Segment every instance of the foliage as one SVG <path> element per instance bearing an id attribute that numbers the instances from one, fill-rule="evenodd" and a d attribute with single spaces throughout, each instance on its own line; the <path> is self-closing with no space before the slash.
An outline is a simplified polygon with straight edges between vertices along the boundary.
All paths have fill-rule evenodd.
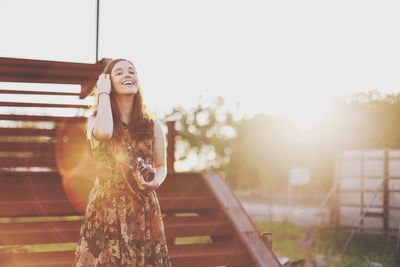
<path id="1" fill-rule="evenodd" d="M 345 148 L 400 148 L 400 131 L 398 130 L 400 125 L 400 94 L 390 94 L 382 95 L 375 91 L 371 91 L 355 94 L 349 97 L 338 100 L 336 107 L 331 117 L 334 117 L 333 124 L 338 130 L 335 131 L 336 135 L 335 142 L 338 147 Z"/>
<path id="2" fill-rule="evenodd" d="M 282 117 L 275 117 L 264 114 L 260 114 L 251 118 L 235 120 L 232 112 L 224 110 L 224 101 L 220 96 L 208 108 L 200 105 L 190 109 L 179 107 L 174 108 L 164 119 L 169 120 L 175 120 L 177 133 L 177 161 L 192 158 L 196 163 L 193 170 L 200 170 L 211 169 L 225 172 L 228 180 L 233 187 L 256 189 L 266 192 L 287 190 L 288 176 L 290 167 L 305 167 L 311 169 L 311 183 L 306 187 L 300 189 L 305 192 L 327 191 L 332 184 L 334 173 L 335 152 L 342 149 L 391 148 L 400 148 L 400 94 L 391 94 L 383 95 L 373 91 L 355 94 L 349 97 L 338 99 L 335 106 L 324 120 L 306 130 L 296 128 L 294 124 Z"/>
<path id="3" fill-rule="evenodd" d="M 227 169 L 227 175 L 234 187 L 247 188 L 257 186 L 266 187 L 272 187 L 283 181 L 277 177 L 286 177 L 286 172 L 294 158 L 294 154 L 289 152 L 292 150 L 295 139 L 293 139 L 293 128 L 289 122 L 277 117 L 273 117 L 266 115 L 259 115 L 242 122 L 238 127 L 237 132 L 237 137 L 232 141 L 233 151 L 231 161 Z"/>
<path id="4" fill-rule="evenodd" d="M 176 161 L 187 160 L 191 155 L 195 155 L 196 163 L 192 169 L 199 170 L 211 169 L 214 170 L 221 170 L 229 161 L 231 153 L 231 143 L 232 139 L 236 134 L 236 129 L 238 122 L 233 117 L 232 113 L 224 109 L 224 101 L 222 97 L 218 97 L 212 102 L 210 106 L 204 106 L 200 104 L 192 108 L 186 110 L 181 106 L 176 107 L 164 117 L 164 121 L 171 120 L 175 120 L 176 138 Z"/>
<path id="5" fill-rule="evenodd" d="M 332 184 L 334 175 L 335 153 L 343 149 L 362 149 L 375 148 L 382 149 L 387 148 L 396 149 L 400 148 L 400 100 L 400 94 L 392 94 L 382 95 L 374 91 L 351 95 L 347 98 L 338 99 L 334 107 L 325 119 L 307 130 L 297 128 L 290 122 L 281 117 L 274 117 L 262 114 L 243 121 L 238 125 L 237 136 L 232 142 L 233 147 L 230 164 L 226 167 L 227 175 L 233 185 L 241 188 L 245 187 L 262 190 L 266 192 L 286 191 L 290 167 L 305 167 L 311 169 L 311 181 L 309 185 L 300 187 L 302 192 L 328 191 Z"/>
<path id="6" fill-rule="evenodd" d="M 316 228 L 314 238 L 318 241 L 317 245 L 307 250 L 299 249 L 299 243 L 302 241 L 307 230 L 306 227 L 298 226 L 287 222 L 275 223 L 263 223 L 260 222 L 256 224 L 258 231 L 263 232 L 267 231 L 272 233 L 273 245 L 273 251 L 280 257 L 287 257 L 292 260 L 305 259 L 309 261 L 314 260 L 317 255 L 321 255 L 325 258 L 326 266 L 335 267 L 342 267 L 346 266 L 351 267 L 363 267 L 372 266 L 371 262 L 381 263 L 383 267 L 392 267 L 399 266 L 400 262 L 399 256 L 396 252 L 396 238 L 358 233 L 354 237 L 352 242 L 344 256 L 340 258 L 338 256 L 343 248 L 349 234 L 342 232 L 337 233 L 333 230 L 328 229 Z"/>

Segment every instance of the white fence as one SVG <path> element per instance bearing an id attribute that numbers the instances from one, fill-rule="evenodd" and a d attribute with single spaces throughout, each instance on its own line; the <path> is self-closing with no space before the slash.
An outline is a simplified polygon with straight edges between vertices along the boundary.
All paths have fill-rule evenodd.
<path id="1" fill-rule="evenodd" d="M 340 228 L 349 228 L 358 227 L 360 231 L 382 233 L 397 233 L 399 228 L 400 216 L 400 150 L 385 150 L 346 150 L 337 154 L 336 163 L 336 177 L 338 185 L 337 189 L 336 214 L 336 226 Z M 361 220 L 360 216 L 364 213 L 365 217 Z"/>

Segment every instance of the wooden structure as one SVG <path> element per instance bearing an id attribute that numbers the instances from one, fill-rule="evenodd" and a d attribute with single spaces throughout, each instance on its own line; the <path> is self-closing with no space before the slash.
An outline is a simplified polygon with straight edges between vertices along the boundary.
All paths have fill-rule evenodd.
<path id="1" fill-rule="evenodd" d="M 50 115 L 0 114 L 0 262 L 2 266 L 71 266 L 88 193 L 93 181 L 87 178 L 93 176 L 88 149 L 84 136 L 83 128 L 85 120 L 85 116 L 74 116 L 70 117 Z M 173 266 L 280 266 L 271 249 L 267 247 L 249 218 L 220 175 L 215 173 L 169 173 L 167 179 L 157 192 L 163 214 L 169 252 Z M 105 60 L 92 65 L 71 63 L 0 58 L 0 81 L 76 84 L 82 85 L 82 91 L 76 94 L 55 92 L 36 92 L 20 90 L 0 90 L 0 96 L 5 93 L 17 94 L 22 97 L 29 94 L 52 95 L 76 95 L 83 99 L 94 84 L 100 70 L 104 68 Z M 70 104 L 15 102 L 0 102 L 0 106 L 21 107 L 85 109 L 84 104 Z"/>

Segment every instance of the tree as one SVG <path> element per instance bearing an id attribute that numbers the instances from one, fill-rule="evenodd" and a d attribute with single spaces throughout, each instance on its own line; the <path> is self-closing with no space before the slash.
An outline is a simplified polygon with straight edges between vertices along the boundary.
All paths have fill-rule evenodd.
<path id="1" fill-rule="evenodd" d="M 224 108 L 224 101 L 222 97 L 218 97 L 208 106 L 204 106 L 199 103 L 196 107 L 185 110 L 182 106 L 176 107 L 164 117 L 164 120 L 175 120 L 176 136 L 176 157 L 177 161 L 187 161 L 192 170 L 223 170 L 226 165 L 229 161 L 231 153 L 231 143 L 232 139 L 236 134 L 236 130 L 238 122 L 233 118 L 233 114 Z"/>
<path id="2" fill-rule="evenodd" d="M 194 159 L 191 169 L 200 171 L 209 169 L 225 172 L 228 181 L 234 187 L 253 189 L 258 188 L 264 191 L 285 191 L 287 187 L 289 168 L 295 166 L 308 167 L 311 171 L 311 181 L 309 186 L 303 190 L 314 193 L 321 190 L 328 190 L 333 182 L 335 158 L 335 152 L 342 149 L 391 148 L 400 148 L 400 94 L 394 94 L 382 95 L 373 91 L 353 95 L 347 98 L 338 99 L 336 104 L 327 118 L 305 132 L 298 129 L 290 122 L 281 117 L 275 117 L 265 114 L 261 114 L 251 118 L 235 120 L 231 112 L 224 110 L 224 102 L 222 98 L 217 98 L 210 106 L 205 107 L 200 104 L 193 108 L 186 110 L 181 107 L 176 107 L 164 118 L 176 120 L 177 135 L 177 160 Z"/>

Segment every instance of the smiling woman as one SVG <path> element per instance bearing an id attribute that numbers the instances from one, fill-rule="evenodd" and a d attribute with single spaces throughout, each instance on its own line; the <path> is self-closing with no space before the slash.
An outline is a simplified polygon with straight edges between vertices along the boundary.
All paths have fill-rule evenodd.
<path id="1" fill-rule="evenodd" d="M 96 179 L 95 184 L 90 193 L 83 224 L 82 223 L 79 242 L 75 254 L 75 263 L 77 267 L 104 266 L 154 266 L 171 267 L 170 263 L 160 206 L 155 190 L 162 184 L 166 176 L 166 156 L 164 135 L 159 121 L 154 119 L 151 114 L 147 111 L 139 84 L 136 69 L 130 61 L 123 59 L 117 59 L 112 61 L 100 75 L 96 85 L 97 99 L 94 108 L 93 115 L 88 118 L 87 125 L 87 137 L 90 142 L 95 162 Z M 145 173 L 154 172 L 154 177 L 151 181 L 144 179 Z M 140 168 L 136 161 L 141 158 L 144 167 Z"/>

